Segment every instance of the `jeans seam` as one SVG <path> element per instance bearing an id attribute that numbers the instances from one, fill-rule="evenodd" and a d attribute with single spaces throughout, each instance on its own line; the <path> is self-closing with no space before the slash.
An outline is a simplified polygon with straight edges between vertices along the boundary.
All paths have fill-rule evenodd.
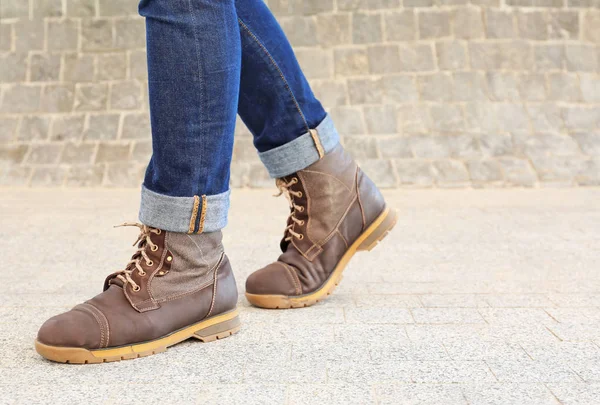
<path id="1" fill-rule="evenodd" d="M 260 40 L 249 28 L 238 16 L 238 21 L 240 25 L 247 33 L 258 45 L 264 52 L 269 59 L 271 63 L 277 71 L 290 95 L 294 103 L 296 108 L 302 119 L 307 130 L 310 131 L 310 128 L 306 119 L 294 94 L 281 69 L 276 62 L 270 53 Z"/>

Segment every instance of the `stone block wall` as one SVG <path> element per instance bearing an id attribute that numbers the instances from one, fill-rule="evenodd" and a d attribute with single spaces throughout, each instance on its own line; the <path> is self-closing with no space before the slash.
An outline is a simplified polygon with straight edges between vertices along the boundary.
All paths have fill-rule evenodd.
<path id="1" fill-rule="evenodd" d="M 600 0 L 268 0 L 296 50 L 297 55 L 318 96 L 335 119 L 345 145 L 382 187 L 519 187 L 600 185 Z M 0 11 L 0 185 L 42 187 L 137 187 L 151 152 L 146 78 L 144 20 L 137 15 L 137 0 L 1 0 Z M 273 187 L 253 150 L 251 137 L 241 123 L 237 128 L 231 184 L 236 187 Z"/>

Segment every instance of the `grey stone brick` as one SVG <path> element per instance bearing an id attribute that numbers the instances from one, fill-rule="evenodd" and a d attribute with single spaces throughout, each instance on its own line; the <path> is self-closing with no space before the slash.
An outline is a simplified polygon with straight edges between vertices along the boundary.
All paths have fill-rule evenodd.
<path id="1" fill-rule="evenodd" d="M 62 0 L 31 0 L 31 6 L 33 13 L 33 18 L 54 17 L 59 17 L 63 16 L 62 4 Z"/>
<path id="2" fill-rule="evenodd" d="M 334 0 L 304 0 L 300 3 L 302 3 L 302 10 L 305 15 L 311 15 L 321 13 L 330 12 L 334 10 Z"/>
<path id="3" fill-rule="evenodd" d="M 455 186 L 469 182 L 469 174 L 463 162 L 452 160 L 440 160 L 433 163 L 435 177 L 438 184 L 443 187 L 446 186 Z"/>
<path id="4" fill-rule="evenodd" d="M 366 133 L 362 110 L 358 107 L 353 106 L 351 107 L 338 107 L 332 108 L 331 113 L 332 117 L 336 123 L 336 126 L 341 135 L 345 135 L 362 134 Z"/>
<path id="5" fill-rule="evenodd" d="M 250 187 L 265 188 L 273 188 L 273 182 L 264 166 L 260 163 L 256 163 L 254 164 L 249 164 L 247 174 L 247 183 Z"/>
<path id="6" fill-rule="evenodd" d="M 508 131 L 522 131 L 529 130 L 531 126 L 528 114 L 524 105 L 513 103 L 500 103 L 496 105 L 498 120 L 501 129 Z"/>
<path id="7" fill-rule="evenodd" d="M 137 114 L 127 114 L 124 119 L 123 123 L 123 127 L 122 138 L 127 139 L 149 139 L 151 135 L 150 121 L 149 117 L 147 113 L 141 113 Z"/>
<path id="8" fill-rule="evenodd" d="M 0 82 L 3 83 L 25 81 L 27 70 L 27 59 L 28 55 L 25 53 L 7 53 L 5 54 L 0 54 Z"/>
<path id="9" fill-rule="evenodd" d="M 451 21 L 450 13 L 446 11 L 426 11 L 418 14 L 419 39 L 442 38 L 449 37 L 451 33 L 450 26 L 450 19 Z"/>
<path id="10" fill-rule="evenodd" d="M 123 144 L 116 144 L 100 143 L 96 157 L 96 163 L 118 162 L 122 162 L 127 161 L 128 157 L 129 157 L 130 145 L 129 143 Z"/>
<path id="11" fill-rule="evenodd" d="M 389 41 L 408 41 L 416 39 L 416 20 L 415 13 L 411 10 L 403 10 L 401 11 L 394 11 L 384 14 L 385 35 L 385 39 Z"/>
<path id="12" fill-rule="evenodd" d="M 503 175 L 500 164 L 497 161 L 489 159 L 471 159 L 467 161 L 467 167 L 470 174 L 470 177 L 473 181 L 485 183 L 490 182 L 497 182 L 503 180 Z"/>
<path id="13" fill-rule="evenodd" d="M 281 26 L 290 42 L 294 46 L 314 46 L 318 44 L 317 35 L 317 26 L 315 17 L 298 16 L 282 17 L 280 21 Z"/>
<path id="14" fill-rule="evenodd" d="M 374 46 L 368 46 L 368 52 L 369 64 L 371 73 L 377 74 L 381 74 L 398 72 L 400 69 L 400 57 L 399 48 L 395 45 L 378 45 Z"/>
<path id="15" fill-rule="evenodd" d="M 470 0 L 470 3 L 474 5 L 488 6 L 495 7 L 499 7 L 501 4 L 501 0 Z"/>
<path id="16" fill-rule="evenodd" d="M 582 97 L 584 102 L 591 103 L 595 103 L 600 102 L 600 76 L 595 73 L 580 73 L 579 75 L 582 93 Z"/>
<path id="17" fill-rule="evenodd" d="M 600 126 L 600 107 L 584 107 L 574 106 L 572 107 L 563 107 L 562 112 L 563 118 L 566 128 L 573 130 L 584 130 L 596 128 Z"/>
<path id="18" fill-rule="evenodd" d="M 396 136 L 394 137 L 390 137 L 382 138 L 378 139 L 378 143 L 380 152 L 383 158 L 409 158 L 413 156 L 411 146 L 408 137 L 400 137 Z"/>
<path id="19" fill-rule="evenodd" d="M 369 77 L 370 78 L 348 79 L 348 90 L 350 98 L 350 102 L 353 104 L 377 104 L 383 102 L 383 96 L 384 92 L 383 87 L 382 80 L 380 79 Z"/>
<path id="20" fill-rule="evenodd" d="M 31 144 L 29 153 L 27 157 L 27 163 L 32 164 L 54 164 L 58 163 L 62 150 L 64 146 L 62 144 L 52 143 L 43 143 L 37 144 Z"/>
<path id="21" fill-rule="evenodd" d="M 465 104 L 465 119 L 467 127 L 472 131 L 479 132 L 497 132 L 500 128 L 500 124 L 493 104 L 489 103 L 474 102 Z"/>
<path id="22" fill-rule="evenodd" d="M 565 49 L 566 59 L 566 66 L 568 70 L 573 71 L 597 72 L 600 71 L 599 59 L 597 55 L 598 46 L 588 45 L 567 45 Z"/>
<path id="23" fill-rule="evenodd" d="M 554 73 L 548 76 L 549 90 L 549 100 L 574 101 L 580 101 L 582 97 L 579 79 L 575 74 Z"/>
<path id="24" fill-rule="evenodd" d="M 50 84 L 45 86 L 42 92 L 40 105 L 40 109 L 45 112 L 69 112 L 72 110 L 74 98 L 74 85 Z"/>
<path id="25" fill-rule="evenodd" d="M 101 185 L 103 180 L 105 168 L 104 165 L 96 165 L 92 166 L 74 166 L 69 169 L 65 182 L 67 187 L 96 187 Z"/>
<path id="26" fill-rule="evenodd" d="M 522 70 L 529 69 L 533 63 L 533 58 L 530 44 L 520 41 L 511 41 L 509 42 L 496 43 L 478 42 L 470 42 L 469 46 L 471 58 L 471 67 L 475 69 L 490 70 L 503 70 L 507 69 Z"/>
<path id="27" fill-rule="evenodd" d="M 47 36 L 48 50 L 77 50 L 79 33 L 78 21 L 74 20 L 63 20 L 57 21 L 49 20 L 47 28 L 48 32 Z"/>
<path id="28" fill-rule="evenodd" d="M 4 186 L 8 186 L 27 187 L 30 181 L 32 170 L 32 168 L 28 167 L 9 167 L 0 177 L 0 185 Z"/>
<path id="29" fill-rule="evenodd" d="M 535 172 L 527 160 L 513 157 L 503 157 L 498 159 L 498 161 L 502 168 L 506 184 L 511 186 L 532 187 L 536 184 L 537 180 Z"/>
<path id="30" fill-rule="evenodd" d="M 95 114 L 89 116 L 87 128 L 84 133 L 83 138 L 85 140 L 112 140 L 117 138 L 118 133 L 120 114 Z M 131 124 L 129 123 L 128 130 L 131 130 Z M 145 124 L 147 128 L 149 124 Z"/>
<path id="31" fill-rule="evenodd" d="M 580 168 L 576 178 L 578 184 L 584 186 L 596 186 L 600 185 L 600 158 L 596 157 L 586 161 L 583 163 L 581 168 Z"/>
<path id="32" fill-rule="evenodd" d="M 133 15 L 137 15 L 138 9 L 138 0 L 98 0 L 99 12 L 99 16 L 114 16 Z"/>
<path id="33" fill-rule="evenodd" d="M 316 19 L 316 31 L 318 43 L 324 46 L 333 46 L 353 43 L 352 42 L 352 31 L 350 15 L 318 15 Z"/>
<path id="34" fill-rule="evenodd" d="M 528 101 L 541 101 L 546 100 L 547 95 L 546 84 L 546 80 L 544 75 L 540 74 L 527 74 L 523 75 L 520 75 L 520 84 L 519 88 L 520 94 L 522 99 Z"/>
<path id="35" fill-rule="evenodd" d="M 353 42 L 356 44 L 374 43 L 381 42 L 382 38 L 382 21 L 380 14 L 369 14 L 358 12 L 353 15 Z"/>
<path id="36" fill-rule="evenodd" d="M 384 105 L 382 106 L 367 106 L 364 108 L 365 120 L 369 133 L 374 134 L 393 134 L 397 132 L 396 114 L 395 107 L 391 105 Z"/>
<path id="37" fill-rule="evenodd" d="M 396 8 L 400 6 L 399 0 L 337 0 L 338 10 L 353 10 L 376 9 L 381 9 Z"/>
<path id="38" fill-rule="evenodd" d="M 405 71 L 431 71 L 436 69 L 432 47 L 429 45 L 418 44 L 414 45 L 410 44 L 403 44 L 399 46 L 400 58 L 400 70 Z"/>
<path id="39" fill-rule="evenodd" d="M 68 82 L 91 82 L 94 77 L 94 57 L 91 55 L 66 54 L 64 57 L 63 74 L 64 80 Z"/>
<path id="40" fill-rule="evenodd" d="M 21 141 L 44 140 L 48 139 L 48 135 L 50 123 L 49 117 L 37 116 L 26 116 L 22 118 L 17 139 Z"/>
<path id="41" fill-rule="evenodd" d="M 449 157 L 451 154 L 450 147 L 447 141 L 447 136 L 417 135 L 413 135 L 408 138 L 411 150 L 414 156 L 418 158 L 440 158 Z"/>
<path id="42" fill-rule="evenodd" d="M 253 145 L 253 139 L 249 138 L 243 138 L 235 140 L 233 151 L 233 159 L 237 160 L 250 161 L 256 161 L 257 152 Z"/>
<path id="43" fill-rule="evenodd" d="M 600 10 L 589 10 L 583 15 L 583 19 L 584 35 L 585 39 L 591 42 L 596 44 L 600 43 Z"/>
<path id="44" fill-rule="evenodd" d="M 463 114 L 460 106 L 448 104 L 444 104 L 440 105 L 431 105 L 429 109 L 431 116 L 433 129 L 452 132 L 464 130 L 465 126 Z"/>
<path id="45" fill-rule="evenodd" d="M 130 52 L 129 57 L 129 63 L 131 78 L 134 79 L 147 80 L 148 75 L 147 70 L 147 56 L 146 51 L 136 50 Z"/>
<path id="46" fill-rule="evenodd" d="M 437 73 L 435 74 L 430 74 L 418 76 L 417 79 L 422 99 L 428 101 L 450 101 L 452 98 L 453 84 L 451 75 L 443 73 Z"/>
<path id="47" fill-rule="evenodd" d="M 72 17 L 92 17 L 96 15 L 96 0 L 67 0 L 66 4 L 67 8 L 67 16 Z"/>
<path id="48" fill-rule="evenodd" d="M 61 163 L 70 164 L 91 164 L 96 148 L 96 144 L 76 143 L 70 142 L 66 144 L 61 157 Z"/>
<path id="49" fill-rule="evenodd" d="M 401 184 L 422 187 L 429 187 L 433 185 L 435 179 L 435 175 L 432 163 L 428 161 L 409 159 L 398 159 L 394 161 L 394 163 L 397 169 L 398 176 Z"/>
<path id="50" fill-rule="evenodd" d="M 516 77 L 513 73 L 491 72 L 486 74 L 489 88 L 492 100 L 499 101 L 516 101 L 520 99 L 519 87 L 519 83 Z"/>
<path id="51" fill-rule="evenodd" d="M 561 110 L 555 103 L 546 103 L 538 105 L 532 104 L 527 106 L 528 112 L 531 118 L 534 131 L 541 132 L 554 132 L 561 131 L 564 127 Z"/>
<path id="52" fill-rule="evenodd" d="M 403 133 L 423 133 L 428 131 L 432 127 L 431 118 L 425 106 L 419 105 L 400 105 L 397 109 L 397 122 Z"/>
<path id="53" fill-rule="evenodd" d="M 378 158 L 377 141 L 376 139 L 371 137 L 357 136 L 347 136 L 343 138 L 343 142 L 344 148 L 348 150 L 351 155 L 356 159 L 372 159 Z"/>
<path id="54" fill-rule="evenodd" d="M 41 90 L 41 86 L 35 86 L 18 84 L 4 90 L 2 104 L 0 112 L 13 113 L 30 113 L 38 110 L 39 106 Z"/>
<path id="55" fill-rule="evenodd" d="M 348 104 L 348 93 L 345 81 L 341 80 L 325 80 L 312 83 L 312 90 L 316 96 L 326 108 L 339 105 L 344 105 Z"/>
<path id="56" fill-rule="evenodd" d="M 42 50 L 44 47 L 44 24 L 40 24 L 39 21 L 24 19 L 20 19 L 14 23 L 15 35 L 15 39 L 16 51 L 21 51 Z M 2 4 L 8 3 L 5 0 Z"/>
<path id="57" fill-rule="evenodd" d="M 569 136 L 549 133 L 547 134 L 536 134 L 531 136 L 527 136 L 520 140 L 517 147 L 522 150 L 525 155 L 531 158 L 538 156 L 556 156 L 567 155 L 569 156 L 579 154 L 579 148 L 575 141 Z"/>
<path id="58" fill-rule="evenodd" d="M 53 119 L 50 138 L 54 141 L 78 141 L 82 139 L 85 117 L 82 115 L 73 115 L 71 116 L 58 116 Z"/>
<path id="59" fill-rule="evenodd" d="M 387 160 L 371 159 L 366 159 L 359 161 L 361 168 L 373 181 L 378 187 L 385 188 L 389 188 L 397 186 L 397 181 L 391 162 Z"/>
<path id="60" fill-rule="evenodd" d="M 537 156 L 531 159 L 541 181 L 573 181 L 576 173 L 580 172 L 582 168 L 585 164 L 585 160 L 581 157 L 577 156 Z"/>
<path id="61" fill-rule="evenodd" d="M 5 165 L 15 164 L 19 164 L 23 162 L 24 158 L 27 153 L 28 149 L 28 145 L 14 144 L 8 144 L 4 145 L 0 145 L 0 166 Z"/>
<path id="62" fill-rule="evenodd" d="M 456 158 L 468 158 L 479 157 L 482 155 L 480 149 L 478 139 L 476 136 L 469 134 L 461 134 L 457 135 L 449 135 L 444 137 L 447 144 L 450 152 L 450 156 Z"/>
<path id="63" fill-rule="evenodd" d="M 78 84 L 76 88 L 75 102 L 74 109 L 78 111 L 92 111 L 105 110 L 107 102 L 107 94 L 108 86 L 105 84 Z"/>
<path id="64" fill-rule="evenodd" d="M 277 16 L 294 15 L 301 14 L 304 12 L 303 7 L 305 2 L 298 0 L 268 0 L 267 2 L 270 10 Z"/>
<path id="65" fill-rule="evenodd" d="M 584 132 L 586 133 L 576 133 L 571 136 L 577 141 L 577 142 L 581 150 L 584 154 L 600 156 L 600 133 Z"/>
<path id="66" fill-rule="evenodd" d="M 535 67 L 538 71 L 561 70 L 563 66 L 563 61 L 565 58 L 565 51 L 563 45 L 553 44 L 541 44 L 534 47 L 535 61 Z"/>
<path id="67" fill-rule="evenodd" d="M 11 141 L 15 138 L 16 129 L 19 122 L 18 118 L 6 117 L 0 117 L 0 144 L 5 144 Z"/>
<path id="68" fill-rule="evenodd" d="M 33 173 L 31 177 L 31 187 L 60 187 L 64 182 L 68 169 L 61 167 L 38 167 L 33 169 Z"/>
<path id="69" fill-rule="evenodd" d="M 60 77 L 61 55 L 57 54 L 35 54 L 30 56 L 30 75 L 31 81 L 58 81 Z"/>
<path id="70" fill-rule="evenodd" d="M 126 53 L 115 53 L 113 54 L 99 54 L 97 57 L 97 69 L 96 80 L 102 81 L 105 80 L 120 80 L 125 79 L 127 67 L 126 66 Z"/>
<path id="71" fill-rule="evenodd" d="M 491 157 L 512 155 L 514 151 L 513 150 L 513 145 L 511 136 L 507 134 L 486 134 L 488 133 L 480 135 L 479 140 L 480 148 L 483 156 Z"/>
<path id="72" fill-rule="evenodd" d="M 560 7 L 564 4 L 564 0 L 506 0 L 506 4 L 511 6 L 534 7 Z"/>
<path id="73" fill-rule="evenodd" d="M 459 72 L 453 74 L 453 99 L 460 101 L 477 101 L 488 100 L 488 94 L 486 77 L 483 73 L 475 72 Z"/>
<path id="74" fill-rule="evenodd" d="M 517 22 L 521 38 L 537 40 L 545 40 L 549 38 L 548 29 L 548 15 L 546 12 L 538 11 L 522 11 L 517 13 Z"/>
<path id="75" fill-rule="evenodd" d="M 483 16 L 481 10 L 478 8 L 468 8 L 463 7 L 456 9 L 452 12 L 454 36 L 457 38 L 466 39 L 476 39 L 484 37 Z"/>
<path id="76" fill-rule="evenodd" d="M 350 48 L 346 49 L 337 49 L 334 51 L 335 65 L 335 74 L 339 76 L 346 76 L 368 74 L 369 70 L 369 61 L 366 49 L 358 48 Z"/>
<path id="77" fill-rule="evenodd" d="M 322 50 L 317 48 L 315 49 L 300 49 L 296 50 L 296 55 L 306 77 L 310 79 L 315 78 L 331 78 L 333 70 L 333 59 L 331 51 Z"/>
<path id="78" fill-rule="evenodd" d="M 467 67 L 467 52 L 466 47 L 463 43 L 456 41 L 445 41 L 436 43 L 436 54 L 439 68 L 443 70 L 459 70 Z"/>
<path id="79" fill-rule="evenodd" d="M 142 18 L 136 18 L 132 19 L 115 20 L 115 47 L 120 48 L 130 49 L 133 48 L 143 48 L 146 44 L 146 36 L 145 23 Z"/>
<path id="80" fill-rule="evenodd" d="M 13 37 L 13 33 L 12 24 L 0 24 L 0 51 L 5 52 L 10 52 L 12 49 Z"/>
<path id="81" fill-rule="evenodd" d="M 22 17 L 27 18 L 29 14 L 29 6 L 28 2 L 20 1 L 2 1 L 0 4 L 0 15 L 2 15 L 3 19 L 17 18 Z"/>
<path id="82" fill-rule="evenodd" d="M 139 162 L 146 163 L 149 161 L 152 154 L 152 141 L 143 141 L 141 142 L 135 142 L 132 154 L 132 159 Z"/>
<path id="83" fill-rule="evenodd" d="M 142 91 L 140 83 L 136 81 L 124 81 L 111 84 L 110 109 L 139 109 L 141 105 L 141 91 Z"/>
<path id="84" fill-rule="evenodd" d="M 513 12 L 509 11 L 492 9 L 485 9 L 486 35 L 490 38 L 514 38 L 517 36 L 515 18 Z"/>
<path id="85" fill-rule="evenodd" d="M 107 187 L 111 187 L 128 188 L 139 187 L 142 183 L 145 171 L 145 166 L 135 162 L 124 162 L 120 163 L 112 163 L 108 165 L 104 182 Z"/>
<path id="86" fill-rule="evenodd" d="M 404 0 L 403 5 L 408 8 L 409 7 L 431 7 L 435 5 L 435 1 L 433 0 Z"/>
<path id="87" fill-rule="evenodd" d="M 549 38 L 554 39 L 578 39 L 580 30 L 579 25 L 579 15 L 577 11 L 564 11 L 554 11 L 548 14 L 548 26 Z"/>
<path id="88" fill-rule="evenodd" d="M 386 75 L 381 79 L 381 83 L 383 91 L 383 103 L 396 103 L 413 102 L 419 100 L 419 93 L 417 87 L 415 78 L 413 76 L 401 75 Z"/>
<path id="89" fill-rule="evenodd" d="M 82 19 L 82 36 L 81 38 L 83 51 L 107 50 L 113 48 L 114 45 L 112 29 L 112 22 L 104 19 Z"/>

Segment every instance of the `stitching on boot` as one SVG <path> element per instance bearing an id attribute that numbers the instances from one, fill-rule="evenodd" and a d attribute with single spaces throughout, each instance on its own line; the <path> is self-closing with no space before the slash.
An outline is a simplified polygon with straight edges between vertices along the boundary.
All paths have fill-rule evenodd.
<path id="1" fill-rule="evenodd" d="M 202 195 L 202 204 L 200 222 L 199 227 L 197 233 L 199 234 L 203 232 L 204 228 L 205 221 L 207 208 L 207 197 L 206 195 Z"/>
<path id="2" fill-rule="evenodd" d="M 356 171 L 355 180 L 356 190 L 358 202 L 362 217 L 362 230 L 364 230 L 366 226 L 366 220 L 365 216 L 364 209 L 361 199 L 359 186 L 358 182 L 359 168 L 357 167 Z"/>
<path id="3" fill-rule="evenodd" d="M 302 172 L 308 173 L 312 173 L 322 175 L 328 176 L 333 178 L 339 182 L 341 184 L 350 192 L 352 192 L 352 189 L 347 185 L 339 178 L 333 175 L 326 173 L 318 171 L 312 170 L 303 169 Z"/>
<path id="4" fill-rule="evenodd" d="M 200 201 L 198 196 L 194 195 L 194 202 L 192 214 L 190 220 L 188 232 L 190 234 L 194 233 L 196 219 L 197 217 L 199 205 Z"/>
<path id="5" fill-rule="evenodd" d="M 92 304 L 90 303 L 85 303 L 88 305 L 92 308 L 94 308 L 102 318 L 104 320 L 106 328 L 106 339 L 105 346 L 103 347 L 108 347 L 110 340 L 110 326 L 108 322 L 108 320 L 103 312 L 98 308 Z"/>
<path id="6" fill-rule="evenodd" d="M 310 132 L 310 133 L 318 153 L 319 157 L 319 159 L 322 159 L 325 155 L 325 153 L 317 130 L 313 129 L 312 129 L 308 131 Z"/>
<path id="7" fill-rule="evenodd" d="M 78 309 L 82 311 L 92 315 L 96 321 L 99 326 L 101 335 L 100 338 L 100 348 L 102 348 L 106 347 L 107 343 L 105 340 L 105 331 L 103 323 L 101 321 L 95 312 L 88 308 L 86 305 L 88 305 L 87 303 L 83 303 L 83 304 L 78 305 Z"/>
<path id="8" fill-rule="evenodd" d="M 213 294 L 211 302 L 211 305 L 207 314 L 205 318 L 209 317 L 212 312 L 213 311 L 216 298 L 217 290 L 218 273 L 219 273 L 220 266 L 219 266 L 215 269 L 214 273 L 213 284 Z M 223 252 L 218 263 L 222 261 L 224 254 Z"/>
<path id="9" fill-rule="evenodd" d="M 348 247 L 348 243 L 338 228 L 336 231 L 339 235 L 343 241 L 346 247 L 346 251 L 347 250 L 349 246 Z"/>
<path id="10" fill-rule="evenodd" d="M 302 291 L 302 290 L 299 279 L 297 274 L 290 266 L 283 262 L 277 261 L 276 263 L 280 264 L 291 278 L 292 282 L 294 285 L 294 287 L 296 295 L 301 295 Z"/>

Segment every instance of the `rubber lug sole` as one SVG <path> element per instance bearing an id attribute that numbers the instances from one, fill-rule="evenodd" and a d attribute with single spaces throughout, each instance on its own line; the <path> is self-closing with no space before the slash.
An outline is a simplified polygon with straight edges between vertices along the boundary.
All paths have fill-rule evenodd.
<path id="1" fill-rule="evenodd" d="M 35 340 L 35 347 L 37 352 L 46 359 L 56 362 L 75 364 L 92 364 L 133 359 L 165 352 L 167 348 L 190 338 L 195 338 L 203 342 L 209 342 L 228 337 L 239 331 L 240 327 L 239 313 L 237 309 L 226 313 L 212 317 L 190 326 L 186 327 L 161 338 L 141 343 L 130 345 L 110 348 L 91 350 L 73 347 L 63 347 L 47 345 Z"/>
<path id="2" fill-rule="evenodd" d="M 323 285 L 317 290 L 311 293 L 299 296 L 269 295 L 245 293 L 246 297 L 250 303 L 258 307 L 272 309 L 283 309 L 307 307 L 315 304 L 325 299 L 332 294 L 341 281 L 343 272 L 353 255 L 360 251 L 370 251 L 382 240 L 386 237 L 396 224 L 398 219 L 397 213 L 393 208 L 386 207 L 376 220 L 366 229 L 348 249 L 336 266 L 332 273 Z"/>

